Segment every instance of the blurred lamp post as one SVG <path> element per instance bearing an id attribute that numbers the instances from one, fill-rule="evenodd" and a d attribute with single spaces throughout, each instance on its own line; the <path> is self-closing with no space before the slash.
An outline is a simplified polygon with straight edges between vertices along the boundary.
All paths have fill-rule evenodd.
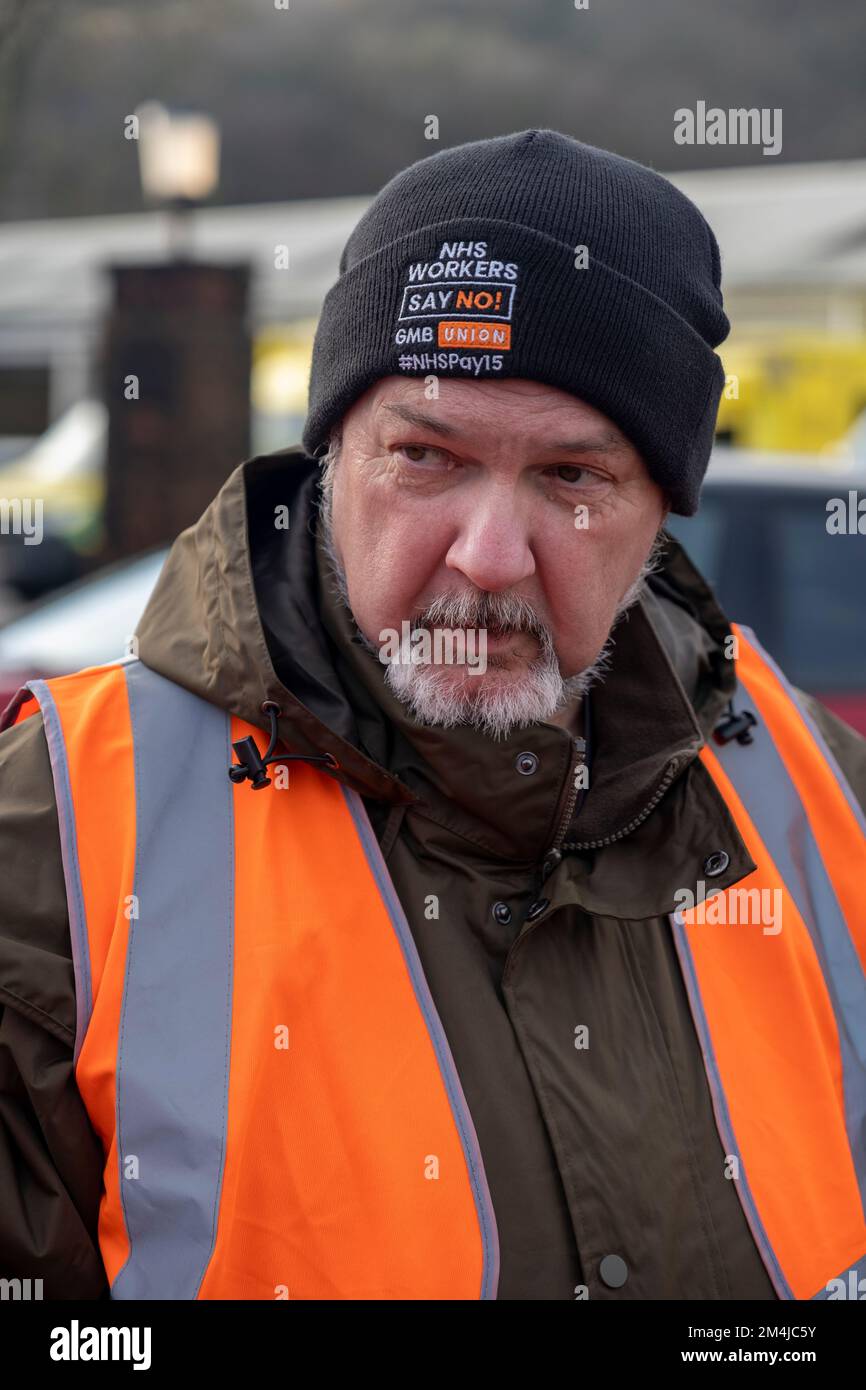
<path id="1" fill-rule="evenodd" d="M 112 280 L 111 303 L 103 340 L 102 369 L 109 419 L 105 517 L 107 542 L 105 558 L 119 558 L 168 541 L 198 518 L 230 471 L 247 456 L 249 448 L 251 348 L 248 309 L 249 265 L 245 262 L 212 261 L 190 255 L 191 213 L 218 185 L 219 137 L 217 124 L 204 114 L 174 113 L 151 101 L 137 109 L 140 171 L 143 193 L 150 203 L 169 209 L 171 232 L 165 257 L 145 263 L 125 261 L 106 266 Z"/>
<path id="2" fill-rule="evenodd" d="M 219 128 L 211 117 L 198 113 L 171 112 L 160 103 L 146 102 L 135 111 L 139 121 L 139 168 L 143 194 L 147 201 L 164 204 L 171 212 L 170 251 L 180 260 L 191 243 L 191 211 L 208 197 L 218 184 L 220 151 Z"/>

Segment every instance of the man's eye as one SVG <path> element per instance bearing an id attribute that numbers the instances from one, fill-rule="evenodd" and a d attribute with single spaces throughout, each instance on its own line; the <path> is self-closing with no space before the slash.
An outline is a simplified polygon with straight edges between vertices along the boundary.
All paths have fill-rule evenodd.
<path id="1" fill-rule="evenodd" d="M 585 486 L 592 486 L 600 484 L 607 480 L 598 473 L 579 465 L 558 465 L 554 470 L 558 481 Z"/>
<path id="2" fill-rule="evenodd" d="M 445 451 L 429 446 L 413 445 L 408 445 L 397 446 L 396 452 L 403 455 L 412 463 L 442 464 L 446 459 Z"/>

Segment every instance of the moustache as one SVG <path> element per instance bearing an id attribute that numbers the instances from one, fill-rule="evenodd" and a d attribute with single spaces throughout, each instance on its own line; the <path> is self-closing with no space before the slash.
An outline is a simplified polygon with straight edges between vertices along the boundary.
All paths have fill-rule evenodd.
<path id="1" fill-rule="evenodd" d="M 549 627 L 539 616 L 529 601 L 519 595 L 482 593 L 478 594 L 439 595 L 412 619 L 413 625 L 420 628 L 434 626 L 485 630 L 492 635 L 499 635 L 506 632 L 527 633 L 544 645 L 552 644 L 552 636 Z"/>

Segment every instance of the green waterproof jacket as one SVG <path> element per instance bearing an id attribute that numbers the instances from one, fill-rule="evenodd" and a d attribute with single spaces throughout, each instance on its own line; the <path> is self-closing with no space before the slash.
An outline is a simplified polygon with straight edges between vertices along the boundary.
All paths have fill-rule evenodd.
<path id="1" fill-rule="evenodd" d="M 668 919 L 678 889 L 700 882 L 707 858 L 723 850 L 730 860 L 711 891 L 739 882 L 756 867 L 698 754 L 727 709 L 734 675 L 722 647 L 731 630 L 708 585 L 672 539 L 664 566 L 617 627 L 609 672 L 590 694 L 592 775 L 585 798 L 573 797 L 574 736 L 565 728 L 541 723 L 497 742 L 471 730 L 421 728 L 385 688 L 382 665 L 358 642 L 350 617 L 337 598 L 317 532 L 317 465 L 297 447 L 249 460 L 234 470 L 200 520 L 176 540 L 138 629 L 140 659 L 154 670 L 265 730 L 264 698 L 281 704 L 280 735 L 299 752 L 335 754 L 340 777 L 362 794 L 409 923 L 476 1128 L 498 1227 L 502 1299 L 573 1299 L 582 1285 L 593 1299 L 775 1299 L 774 1291 L 730 1179 Z M 0 1275 L 41 1278 L 47 1299 L 100 1298 L 108 1293 L 96 1235 L 104 1158 L 75 1085 L 72 1062 L 75 1010 L 74 977 L 53 782 L 39 713 L 0 734 Z M 866 741 L 816 702 L 806 701 L 862 806 L 866 807 Z M 274 528 L 275 507 L 288 505 L 289 528 Z M 590 1048 L 575 1050 L 575 1029 L 589 1028 Z"/>

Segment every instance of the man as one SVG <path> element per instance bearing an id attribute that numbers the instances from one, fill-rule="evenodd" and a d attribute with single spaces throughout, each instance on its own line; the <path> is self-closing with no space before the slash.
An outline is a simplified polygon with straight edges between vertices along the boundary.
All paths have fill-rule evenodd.
<path id="1" fill-rule="evenodd" d="M 24 689 L 4 717 L 0 869 L 6 889 L 0 936 L 2 1106 L 0 1268 L 44 1280 L 46 1297 L 245 1298 L 764 1299 L 832 1296 L 863 1259 L 863 919 L 855 904 L 863 867 L 866 741 L 784 680 L 749 629 L 732 628 L 705 582 L 662 527 L 668 512 L 695 513 L 724 375 L 714 349 L 726 334 L 716 240 L 695 207 L 655 172 L 544 129 L 460 146 L 414 164 L 384 187 L 350 237 L 317 331 L 304 446 L 244 462 L 172 550 L 140 625 L 134 658 Z"/>

